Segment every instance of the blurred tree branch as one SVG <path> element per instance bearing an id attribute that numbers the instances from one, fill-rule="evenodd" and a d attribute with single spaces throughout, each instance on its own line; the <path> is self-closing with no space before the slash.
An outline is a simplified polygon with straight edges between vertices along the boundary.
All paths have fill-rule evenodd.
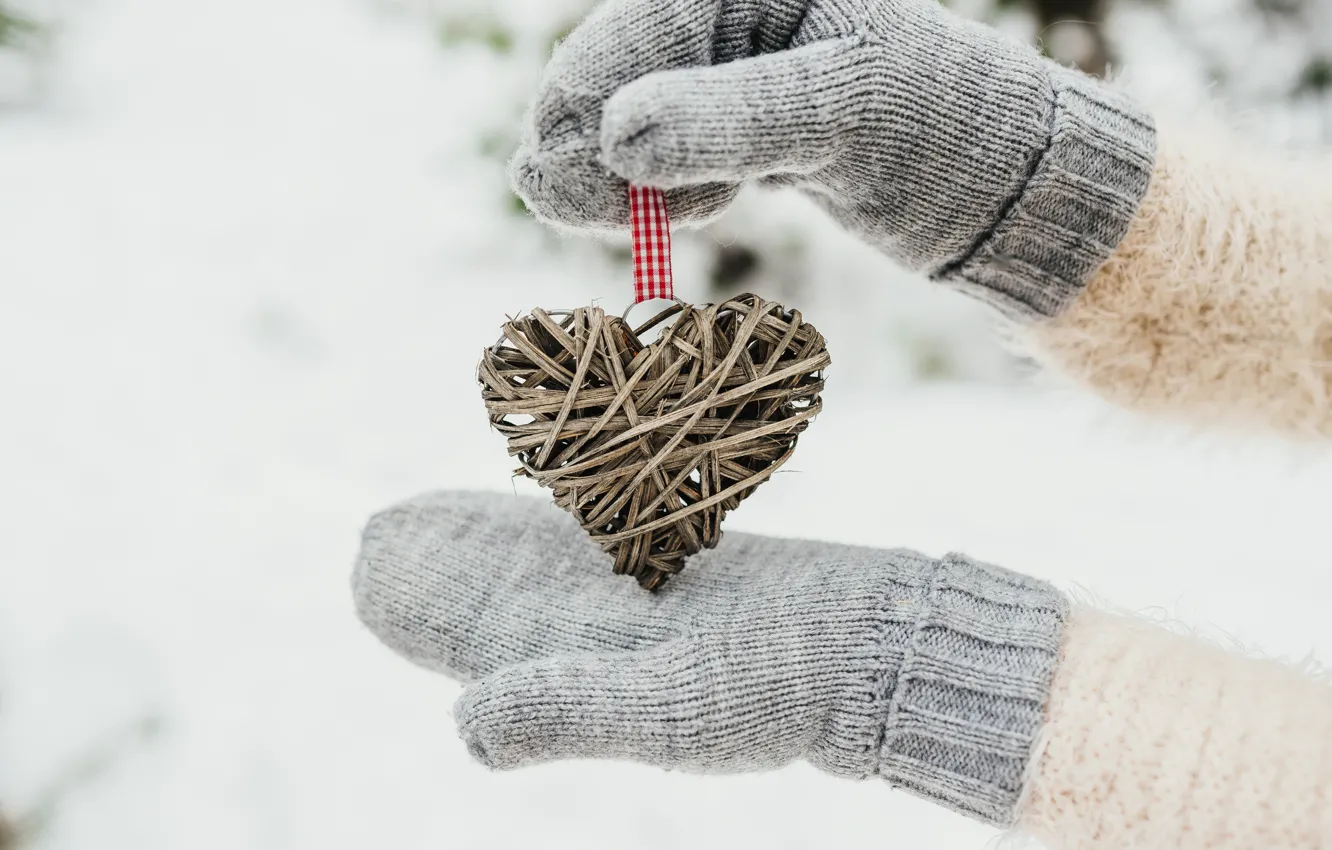
<path id="1" fill-rule="evenodd" d="M 0 811 L 0 850 L 16 850 L 20 845 L 20 834 L 17 826 Z"/>
<path id="2" fill-rule="evenodd" d="M 30 807 L 19 815 L 0 810 L 0 850 L 18 850 L 25 847 L 41 834 L 54 819 L 59 808 L 72 794 L 102 778 L 105 774 L 135 751 L 149 743 L 159 735 L 162 727 L 160 717 L 148 715 L 109 732 L 64 767 Z"/>

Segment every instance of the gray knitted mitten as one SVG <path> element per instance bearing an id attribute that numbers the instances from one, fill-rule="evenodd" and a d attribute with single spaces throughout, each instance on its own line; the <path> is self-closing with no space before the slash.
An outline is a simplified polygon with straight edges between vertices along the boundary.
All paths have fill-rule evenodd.
<path id="1" fill-rule="evenodd" d="M 1014 318 L 1053 315 L 1068 304 L 1122 238 L 1148 186 L 1156 150 L 1152 120 L 1141 108 L 1104 85 L 1041 58 L 1035 51 L 944 10 L 932 0 L 608 0 L 555 50 L 531 110 L 510 174 L 516 190 L 543 220 L 578 228 L 615 229 L 627 225 L 626 181 L 669 189 L 668 205 L 677 221 L 706 221 L 725 208 L 741 183 L 753 179 L 803 188 L 848 229 L 904 264 L 994 303 Z"/>
<path id="2" fill-rule="evenodd" d="M 455 711 L 460 732 L 477 759 L 499 769 L 573 757 L 624 759 L 691 771 L 726 772 L 771 769 L 801 758 L 833 774 L 857 779 L 877 776 L 989 823 L 1008 826 L 1014 819 L 1024 773 L 1039 731 L 1067 608 L 1065 597 L 1045 583 L 958 556 L 936 560 L 912 553 L 731 534 L 657 594 L 646 594 L 634 582 L 610 575 L 604 555 L 568 515 L 542 501 L 499 494 L 438 493 L 418 498 L 376 515 L 366 529 L 354 579 L 355 604 L 362 619 L 386 644 L 413 661 L 469 683 Z"/>

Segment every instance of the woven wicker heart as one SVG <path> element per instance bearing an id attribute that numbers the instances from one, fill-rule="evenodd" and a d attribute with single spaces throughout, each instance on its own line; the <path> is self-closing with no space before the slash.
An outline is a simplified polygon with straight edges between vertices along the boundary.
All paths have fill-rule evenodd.
<path id="1" fill-rule="evenodd" d="M 689 555 L 718 544 L 722 519 L 790 458 L 800 434 L 820 410 L 825 368 L 830 364 L 824 338 L 796 312 L 749 294 L 716 305 L 671 307 L 637 329 L 593 306 L 556 314 L 538 310 L 505 324 L 501 341 L 484 353 L 477 373 L 491 424 L 508 438 L 509 453 L 521 461 L 520 471 L 553 491 L 554 501 L 572 514 L 613 559 L 615 573 L 633 575 L 647 589 L 655 589 L 680 570 Z M 646 346 L 640 336 L 662 327 L 658 341 Z"/>

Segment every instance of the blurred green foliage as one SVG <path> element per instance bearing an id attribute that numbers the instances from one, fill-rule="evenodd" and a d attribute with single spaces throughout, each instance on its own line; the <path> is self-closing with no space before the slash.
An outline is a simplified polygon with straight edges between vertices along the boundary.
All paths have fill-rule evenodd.
<path id="1" fill-rule="evenodd" d="M 578 20 L 570 21 L 553 31 L 548 40 L 548 47 L 552 50 L 561 42 L 571 34 L 573 30 L 577 25 Z"/>
<path id="2" fill-rule="evenodd" d="M 485 158 L 495 160 L 503 160 L 508 156 L 514 143 L 512 133 L 498 130 L 490 130 L 481 135 L 478 145 L 478 151 Z"/>
<path id="3" fill-rule="evenodd" d="M 897 349 L 905 354 L 913 377 L 920 382 L 944 381 L 958 379 L 962 373 L 952 343 L 944 338 L 923 332 L 918 328 L 906 325 L 894 325 L 888 335 L 895 341 Z"/>
<path id="4" fill-rule="evenodd" d="M 532 49 L 532 42 L 525 39 L 520 43 L 513 29 L 503 20 L 495 15 L 482 13 L 465 13 L 446 17 L 438 22 L 437 31 L 440 44 L 447 49 L 469 46 L 482 46 L 501 56 L 525 53 Z M 518 142 L 514 130 L 519 124 L 520 109 L 515 108 L 513 122 L 503 128 L 493 128 L 483 131 L 477 140 L 477 152 L 486 159 L 500 163 L 506 162 Z M 583 15 L 557 25 L 543 38 L 536 42 L 545 52 L 538 58 L 543 62 L 550 51 L 571 33 Z M 505 209 L 516 216 L 528 217 L 529 211 L 524 201 L 506 186 L 503 198 Z M 590 0 L 587 5 L 588 12 L 596 4 Z"/>
<path id="5" fill-rule="evenodd" d="M 442 45 L 449 47 L 464 45 L 481 45 L 501 55 L 512 53 L 515 45 L 515 35 L 500 19 L 491 16 L 474 14 L 446 18 L 439 25 L 438 36 Z"/>
<path id="6" fill-rule="evenodd" d="M 42 29 L 37 22 L 18 13 L 0 2 L 0 47 L 11 47 L 18 46 L 40 34 Z"/>
<path id="7" fill-rule="evenodd" d="M 1311 61 L 1302 74 L 1295 93 L 1300 94 L 1322 93 L 1332 90 L 1332 58 L 1324 57 L 1318 57 Z"/>

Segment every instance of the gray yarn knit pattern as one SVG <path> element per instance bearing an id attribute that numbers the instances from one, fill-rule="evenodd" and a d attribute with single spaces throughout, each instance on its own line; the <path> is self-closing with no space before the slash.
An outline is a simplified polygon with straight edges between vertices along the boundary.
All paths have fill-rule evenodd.
<path id="1" fill-rule="evenodd" d="M 875 776 L 995 825 L 1013 823 L 1024 775 L 1041 723 L 1067 609 L 1067 599 L 1045 583 L 956 555 L 938 561 L 915 553 L 731 534 L 657 594 L 644 593 L 633 581 L 611 576 L 606 557 L 567 514 L 542 501 L 507 495 L 444 492 L 424 496 L 376 515 L 367 526 L 353 582 L 357 611 L 378 638 L 410 660 L 469 683 L 455 711 L 460 732 L 477 759 L 498 769 L 563 758 L 612 758 L 699 772 L 769 770 L 801 758 L 835 775 L 859 779 Z"/>
<path id="2" fill-rule="evenodd" d="M 907 266 L 994 303 L 1012 317 L 1052 316 L 1068 304 L 1123 237 L 1149 184 L 1155 153 L 1155 126 L 1143 109 L 1099 82 L 1041 58 L 1035 51 L 944 10 L 931 0 L 609 0 L 558 47 L 547 68 L 511 167 L 513 186 L 541 219 L 574 228 L 623 229 L 628 221 L 625 181 L 668 188 L 668 205 L 676 221 L 705 222 L 725 209 L 745 181 L 797 186 L 810 194 L 845 227 Z"/>

